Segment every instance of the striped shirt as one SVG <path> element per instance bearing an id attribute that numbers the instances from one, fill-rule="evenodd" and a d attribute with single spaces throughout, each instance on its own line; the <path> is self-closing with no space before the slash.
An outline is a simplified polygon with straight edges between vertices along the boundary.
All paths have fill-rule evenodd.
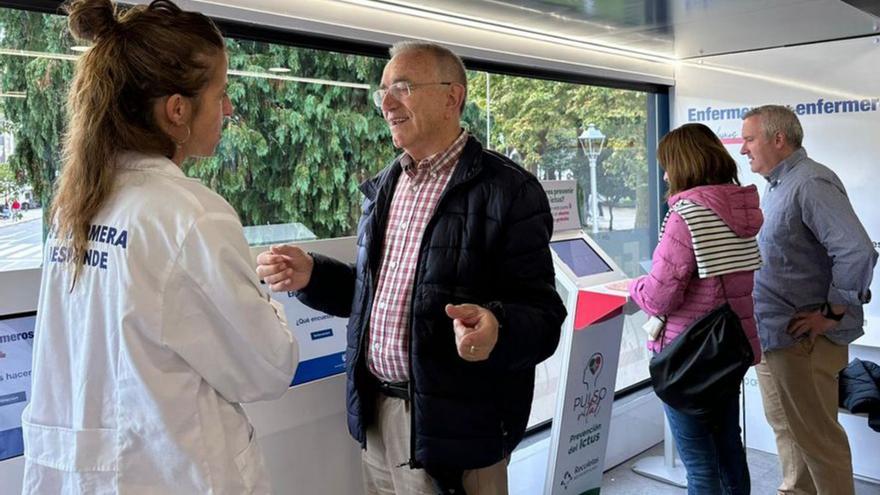
<path id="1" fill-rule="evenodd" d="M 372 308 L 368 336 L 368 367 L 379 380 L 390 382 L 409 381 L 409 362 L 410 322 L 413 287 L 421 242 L 425 229 L 450 178 L 467 141 L 468 133 L 463 130 L 456 140 L 446 149 L 416 163 L 407 154 L 401 158 L 400 165 L 403 169 L 394 192 L 387 221 L 375 297 Z"/>
<path id="2" fill-rule="evenodd" d="M 716 214 L 710 209 L 687 200 L 680 200 L 670 209 L 662 223 L 660 236 L 662 237 L 669 215 L 674 211 L 682 217 L 690 230 L 699 278 L 707 278 L 737 272 L 758 270 L 763 263 L 755 237 L 741 238 Z"/>

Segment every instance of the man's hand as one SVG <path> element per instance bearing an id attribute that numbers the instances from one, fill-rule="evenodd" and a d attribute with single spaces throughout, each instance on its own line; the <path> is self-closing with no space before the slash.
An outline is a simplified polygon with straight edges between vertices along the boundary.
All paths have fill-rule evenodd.
<path id="1" fill-rule="evenodd" d="M 257 273 L 269 286 L 272 291 L 279 292 L 300 290 L 307 286 L 310 280 L 314 264 L 313 258 L 299 247 L 288 245 L 271 246 L 270 250 L 259 254 L 257 258 Z"/>
<path id="2" fill-rule="evenodd" d="M 793 338 L 797 339 L 808 333 L 811 343 L 815 342 L 816 338 L 835 328 L 839 322 L 823 316 L 821 310 L 815 310 L 811 311 L 805 311 L 796 313 L 788 324 L 787 331 Z"/>
<path id="3" fill-rule="evenodd" d="M 490 310 L 474 304 L 467 304 L 455 305 L 447 304 L 445 308 L 446 313 L 453 321 L 456 345 L 459 356 L 464 360 L 473 362 L 486 360 L 497 343 L 499 324 L 495 316 Z"/>

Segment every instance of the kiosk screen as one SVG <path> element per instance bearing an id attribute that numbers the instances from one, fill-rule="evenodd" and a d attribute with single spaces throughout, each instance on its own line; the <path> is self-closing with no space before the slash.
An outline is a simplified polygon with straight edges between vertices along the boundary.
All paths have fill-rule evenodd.
<path id="1" fill-rule="evenodd" d="M 577 238 L 573 239 L 551 242 L 551 247 L 561 259 L 574 273 L 578 277 L 582 277 L 612 271 L 611 267 L 598 255 L 584 239 Z"/>

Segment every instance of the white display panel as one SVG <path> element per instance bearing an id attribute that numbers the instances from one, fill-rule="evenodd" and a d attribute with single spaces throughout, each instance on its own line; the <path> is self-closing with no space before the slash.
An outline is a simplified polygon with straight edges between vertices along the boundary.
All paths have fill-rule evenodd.
<path id="1" fill-rule="evenodd" d="M 335 317 L 310 308 L 300 302 L 294 292 L 271 293 L 271 297 L 283 305 L 289 328 L 299 344 L 299 363 L 291 385 L 299 385 L 345 372 L 346 327 L 348 319 Z M 355 251 L 355 237 L 346 237 L 333 239 L 300 242 L 294 244 L 309 252 L 319 253 L 349 263 L 353 262 Z M 250 249 L 255 259 L 261 252 L 268 250 L 268 246 L 260 246 Z"/>
<path id="2" fill-rule="evenodd" d="M 30 395 L 35 313 L 9 315 L 0 317 L 0 461 L 23 454 L 23 446 L 21 424 L 21 414 L 29 399 Z"/>
<path id="3" fill-rule="evenodd" d="M 557 400 L 557 408 L 551 432 L 551 441 L 548 470 L 549 477 L 544 490 L 545 495 L 557 495 L 569 492 L 598 495 L 601 484 L 606 450 L 608 442 L 623 317 L 619 316 L 591 324 L 588 328 L 576 329 L 572 327 L 565 327 L 567 334 L 564 340 L 568 355 L 562 362 L 566 372 L 564 387 L 560 391 L 561 396 Z"/>
<path id="4" fill-rule="evenodd" d="M 334 317 L 308 307 L 297 300 L 294 292 L 272 294 L 272 297 L 284 306 L 289 328 L 294 335 L 299 346 L 300 359 L 291 385 L 297 385 L 345 372 L 346 327 L 347 319 Z"/>

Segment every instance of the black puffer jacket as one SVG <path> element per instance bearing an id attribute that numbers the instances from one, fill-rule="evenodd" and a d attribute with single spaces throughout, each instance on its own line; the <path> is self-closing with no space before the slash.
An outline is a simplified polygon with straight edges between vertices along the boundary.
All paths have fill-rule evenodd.
<path id="1" fill-rule="evenodd" d="M 533 394 L 535 366 L 555 351 L 566 311 L 554 288 L 554 273 L 548 244 L 552 230 L 552 220 L 546 195 L 536 178 L 503 156 L 483 149 L 480 143 L 471 137 L 423 235 L 413 289 L 410 349 L 412 422 L 411 466 L 450 469 L 472 469 L 492 465 L 511 453 L 524 434 Z M 355 267 L 316 254 L 311 282 L 298 298 L 307 305 L 333 315 L 349 317 L 347 338 L 348 422 L 351 435 L 365 447 L 365 428 L 372 420 L 375 391 L 363 350 L 392 195 L 401 170 L 399 159 L 361 187 L 365 197 L 357 238 L 358 252 Z M 457 356 L 452 322 L 444 313 L 446 303 L 483 303 L 500 302 L 499 341 L 487 361 L 472 364 Z"/>
<path id="2" fill-rule="evenodd" d="M 840 373 L 839 382 L 839 400 L 840 406 L 855 414 L 867 413 L 869 417 L 869 426 L 876 431 L 880 431 L 880 365 L 869 361 L 863 361 L 856 358 Z"/>

